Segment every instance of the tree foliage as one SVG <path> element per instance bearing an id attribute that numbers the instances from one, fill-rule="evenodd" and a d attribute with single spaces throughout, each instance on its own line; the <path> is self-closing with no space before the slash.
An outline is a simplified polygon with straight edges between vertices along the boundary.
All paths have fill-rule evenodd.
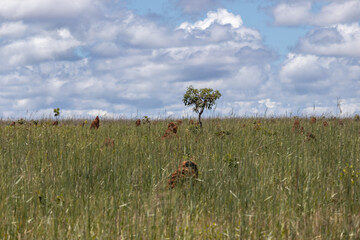
<path id="1" fill-rule="evenodd" d="M 201 116 L 205 109 L 211 110 L 212 108 L 215 104 L 216 100 L 220 98 L 221 97 L 221 93 L 217 90 L 214 91 L 213 89 L 209 88 L 197 89 L 190 85 L 187 89 L 186 93 L 184 95 L 183 101 L 185 105 L 185 106 L 189 106 L 193 105 L 193 111 L 199 114 L 198 118 L 200 126 L 202 126 L 201 117 Z"/>
<path id="2" fill-rule="evenodd" d="M 56 117 L 60 116 L 60 109 L 59 108 L 54 108 L 53 110 L 55 118 Z"/>

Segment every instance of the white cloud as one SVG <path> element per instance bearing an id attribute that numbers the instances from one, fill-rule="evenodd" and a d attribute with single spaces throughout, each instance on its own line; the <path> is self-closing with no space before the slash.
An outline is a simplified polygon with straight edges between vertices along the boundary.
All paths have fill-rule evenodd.
<path id="1" fill-rule="evenodd" d="M 241 43 L 248 43 L 252 42 L 252 46 L 256 48 L 254 44 L 261 42 L 261 34 L 257 30 L 249 28 L 243 26 L 243 22 L 241 16 L 230 13 L 225 9 L 219 9 L 215 12 L 212 11 L 208 13 L 206 19 L 195 22 L 196 23 L 183 22 L 178 28 L 186 33 L 185 38 L 194 42 L 200 42 L 202 46 L 205 42 L 228 42 L 235 41 Z"/>
<path id="2" fill-rule="evenodd" d="M 43 33 L 44 34 L 29 37 L 23 40 L 16 40 L 6 45 L 0 47 L 0 56 L 2 65 L 0 68 L 4 68 L 6 69 L 12 66 L 17 66 L 23 64 L 32 64 L 36 62 L 47 60 L 53 60 L 62 55 L 66 54 L 69 50 L 73 48 L 81 45 L 81 42 L 75 39 L 67 29 L 61 29 L 56 31 Z"/>
<path id="3" fill-rule="evenodd" d="M 177 5 L 181 8 L 184 13 L 191 14 L 205 11 L 217 5 L 218 5 L 219 0 L 199 0 L 195 1 L 191 0 L 178 0 L 177 3 Z"/>
<path id="4" fill-rule="evenodd" d="M 77 16 L 81 14 L 85 11 L 91 11 L 95 9 L 96 1 L 86 0 L 26 0 L 2 0 L 0 6 L 0 18 L 9 19 L 19 19 L 36 18 L 34 19 L 45 18 L 51 19 L 54 18 L 61 18 L 72 17 Z"/>
<path id="5" fill-rule="evenodd" d="M 313 12 L 313 5 L 315 1 L 282 2 L 277 5 L 273 8 L 273 12 L 275 24 L 287 26 L 306 25 L 329 26 L 335 24 L 345 23 L 349 23 L 360 20 L 360 1 L 356 0 L 345 0 L 341 1 L 329 0 L 329 3 L 324 5 L 318 12 Z"/>
<path id="6" fill-rule="evenodd" d="M 28 27 L 21 21 L 16 21 L 18 22 L 6 22 L 0 25 L 0 37 L 20 37 L 24 35 Z"/>
<path id="7" fill-rule="evenodd" d="M 271 64 L 276 57 L 273 51 L 266 47 L 258 30 L 246 27 L 240 16 L 223 9 L 208 13 L 206 17 L 197 21 L 180 24 L 180 28 L 162 25 L 128 11 L 112 9 L 99 15 L 91 15 L 68 24 L 55 20 L 41 22 L 28 20 L 18 21 L 4 21 L 0 27 L 0 33 L 4 39 L 0 44 L 0 82 L 0 110 L 3 116 L 21 116 L 28 110 L 39 115 L 50 112 L 55 107 L 59 107 L 70 116 L 87 116 L 148 115 L 153 116 L 170 113 L 175 116 L 180 116 L 188 110 L 181 101 L 187 86 L 191 84 L 198 88 L 209 87 L 220 90 L 223 95 L 217 105 L 216 112 L 227 115 L 231 113 L 252 115 L 257 114 L 263 115 L 268 108 L 267 114 L 285 114 L 293 110 L 295 106 L 303 106 L 318 99 L 325 101 L 341 96 L 347 99 L 355 99 L 360 92 L 357 82 L 360 75 L 358 60 L 351 60 L 344 55 L 317 56 L 310 47 L 314 48 L 326 40 L 328 44 L 356 43 L 358 25 L 337 25 L 322 32 L 318 29 L 304 38 L 311 44 L 308 48 L 309 54 L 300 54 L 306 49 L 296 48 L 298 52 L 290 55 L 282 67 L 278 79 L 274 74 Z M 30 18 L 31 13 L 23 12 L 23 18 Z M 90 2 L 81 1 L 83 7 L 90 6 Z M 33 16 L 41 18 L 47 17 L 38 13 Z M 357 101 L 351 101 L 352 106 L 357 106 Z M 77 14 L 69 13 L 72 17 Z M 339 78 L 342 82 L 336 83 Z"/>
<path id="8" fill-rule="evenodd" d="M 76 32 L 77 26 L 55 30 L 43 29 L 36 24 L 37 31 L 31 31 L 31 36 L 0 45 L 0 54 L 4 60 L 2 65 L 5 70 L 0 77 L 3 83 L 0 95 L 15 100 L 8 106 L 0 106 L 0 111 L 9 114 L 27 110 L 39 112 L 56 107 L 78 114 L 93 114 L 101 110 L 110 113 L 119 112 L 130 115 L 139 111 L 147 114 L 166 111 L 181 115 L 185 108 L 181 103 L 182 97 L 187 86 L 192 84 L 196 87 L 211 87 L 224 93 L 223 101 L 242 101 L 249 98 L 258 106 L 256 96 L 263 97 L 268 89 L 269 61 L 274 58 L 274 54 L 262 44 L 261 35 L 257 30 L 244 27 L 240 16 L 230 13 L 224 10 L 207 14 L 209 18 L 202 21 L 203 25 L 196 22 L 188 25 L 198 25 L 203 27 L 189 32 L 182 29 L 171 29 L 125 11 L 118 14 L 110 15 L 100 20 L 96 19 L 85 25 L 81 25 L 81 34 Z M 75 54 L 75 49 L 81 46 L 87 58 L 80 60 L 70 55 Z"/>
<path id="9" fill-rule="evenodd" d="M 180 29 L 184 29 L 190 32 L 195 29 L 205 30 L 215 23 L 222 25 L 230 24 L 233 28 L 239 28 L 243 23 L 241 17 L 241 16 L 230 13 L 225 9 L 219 9 L 215 12 L 211 11 L 207 13 L 207 18 L 201 21 L 198 21 L 193 24 L 186 22 L 182 23 L 179 27 Z"/>
<path id="10" fill-rule="evenodd" d="M 114 18 L 109 18 L 99 21 L 94 22 L 86 33 L 86 37 L 88 41 L 101 43 L 104 42 L 110 43 L 112 42 L 120 44 L 126 44 L 136 48 L 151 48 L 166 47 L 176 45 L 179 40 L 175 31 L 159 26 L 153 22 L 137 16 L 130 12 L 123 12 L 121 15 Z"/>
<path id="11" fill-rule="evenodd" d="M 311 2 L 297 2 L 295 3 L 281 3 L 276 6 L 273 10 L 273 14 L 275 19 L 275 24 L 280 25 L 284 25 L 289 26 L 301 24 L 307 24 L 307 22 L 306 22 L 310 15 L 311 6 Z"/>
<path id="12" fill-rule="evenodd" d="M 308 35 L 301 39 L 298 45 L 298 50 L 304 53 L 326 56 L 353 57 L 360 57 L 360 28 L 359 23 L 354 23 L 352 24 L 341 24 L 330 27 L 322 28 L 311 31 Z"/>
<path id="13" fill-rule="evenodd" d="M 359 78 L 360 80 L 360 62 L 356 60 L 344 58 L 326 57 L 322 57 L 313 55 L 295 54 L 291 53 L 280 70 L 279 77 L 282 83 L 283 89 L 287 92 L 289 96 L 296 96 L 299 102 L 307 98 L 309 102 L 317 100 L 321 102 L 324 102 L 335 99 L 340 96 L 345 99 L 356 97 L 359 92 L 360 86 Z"/>

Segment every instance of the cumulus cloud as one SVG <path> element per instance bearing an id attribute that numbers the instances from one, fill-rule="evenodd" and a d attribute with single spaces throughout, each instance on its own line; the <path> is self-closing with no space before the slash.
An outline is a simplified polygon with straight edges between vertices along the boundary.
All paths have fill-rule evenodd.
<path id="1" fill-rule="evenodd" d="M 293 1 L 281 2 L 275 6 L 272 11 L 275 20 L 275 24 L 285 26 L 308 25 L 325 26 L 329 26 L 334 24 L 349 23 L 355 22 L 360 20 L 360 2 L 357 0 L 345 0 L 343 1 L 329 0 L 327 4 L 325 0 L 324 4 L 319 11 L 314 11 L 313 9 L 315 1 Z"/>
<path id="2" fill-rule="evenodd" d="M 195 38 L 191 40 L 197 41 L 202 40 L 216 42 L 222 42 L 235 41 L 239 43 L 247 43 L 251 42 L 255 45 L 251 45 L 255 48 L 256 43 L 260 43 L 259 48 L 261 45 L 261 34 L 257 30 L 249 28 L 243 26 L 243 22 L 241 16 L 230 13 L 225 9 L 219 9 L 215 12 L 216 11 L 212 11 L 208 12 L 207 17 L 203 20 L 198 21 L 194 23 L 185 22 L 180 25 L 178 29 L 185 31 L 187 38 L 191 37 Z"/>
<path id="3" fill-rule="evenodd" d="M 19 0 L 2 0 L 1 3 L 0 14 L 0 18 L 7 19 L 45 19 L 64 18 L 77 16 L 85 11 L 88 13 L 94 10 L 96 6 L 96 1 L 88 0 L 64 0 L 60 1 L 56 0 L 25 0 L 27 1 Z"/>
<path id="4" fill-rule="evenodd" d="M 219 2 L 218 0 L 200 0 L 196 1 L 188 0 L 179 0 L 177 1 L 177 5 L 184 13 L 188 14 L 192 14 L 202 12 L 210 9 L 216 6 L 218 6 Z"/>
<path id="5" fill-rule="evenodd" d="M 1 64 L 0 69 L 5 69 L 23 64 L 32 64 L 32 63 L 46 60 L 50 60 L 58 58 L 60 56 L 64 56 L 69 50 L 73 48 L 81 45 L 81 42 L 75 39 L 67 29 L 61 29 L 51 32 L 47 32 L 40 35 L 32 36 L 25 39 L 16 40 L 2 46 L 0 46 L 0 60 Z"/>
<path id="6" fill-rule="evenodd" d="M 257 30 L 245 27 L 240 16 L 223 9 L 208 13 L 205 19 L 184 23 L 174 28 L 162 26 L 144 17 L 140 17 L 129 11 L 113 12 L 101 18 L 95 16 L 88 18 L 86 24 L 79 22 L 70 27 L 66 26 L 54 29 L 49 25 L 43 28 L 37 23 L 33 25 L 29 23 L 24 31 L 30 30 L 28 35 L 20 39 L 9 39 L 0 43 L 0 53 L 2 65 L 0 97 L 4 100 L 0 107 L 0 111 L 7 116 L 16 116 L 19 112 L 34 111 L 40 113 L 56 107 L 75 114 L 91 114 L 100 110 L 107 114 L 120 112 L 129 116 L 139 111 L 147 115 L 164 112 L 164 109 L 175 114 L 183 114 L 184 106 L 180 103 L 186 87 L 191 84 L 197 87 L 212 87 L 224 93 L 222 114 L 230 106 L 232 101 L 252 101 L 254 105 L 262 105 L 257 100 L 265 98 L 272 91 L 269 76 L 271 69 L 269 62 L 276 58 L 276 54 L 263 45 L 261 35 Z M 22 22 L 16 22 L 20 27 Z M 3 34 L 10 34 L 4 30 Z"/>
<path id="7" fill-rule="evenodd" d="M 180 102 L 187 86 L 192 85 L 197 88 L 209 87 L 220 90 L 223 95 L 216 108 L 216 113 L 241 115 L 286 114 L 305 106 L 305 114 L 311 110 L 312 104 L 316 103 L 317 109 L 331 110 L 327 103 L 334 101 L 339 97 L 344 98 L 344 108 L 348 114 L 360 105 L 356 99 L 359 94 L 360 63 L 358 50 L 360 27 L 358 23 L 348 24 L 339 24 L 314 29 L 302 38 L 281 66 L 279 73 L 274 72 L 273 61 L 278 58 L 275 52 L 264 45 L 262 34 L 256 29 L 246 26 L 246 20 L 228 10 L 219 8 L 215 11 L 209 11 L 204 18 L 178 24 L 178 26 L 163 25 L 123 9 L 109 9 L 103 4 L 98 10 L 101 14 L 91 14 L 86 18 L 79 18 L 71 24 L 55 20 L 41 11 L 42 7 L 31 5 L 38 12 L 34 15 L 22 9 L 17 17 L 7 16 L 0 26 L 0 82 L 0 116 L 22 116 L 26 111 L 34 112 L 41 117 L 55 107 L 60 107 L 67 115 L 84 116 L 93 115 L 114 116 L 122 115 L 129 116 L 142 115 L 155 116 L 159 114 L 178 116 L 192 112 Z M 308 1 L 302 1 L 303 11 L 290 14 L 300 19 L 312 11 Z M 92 8 L 97 1 L 77 1 L 79 9 Z M 54 15 L 69 14 L 70 18 L 89 10 L 76 10 L 64 14 L 60 8 Z M 49 18 L 43 23 L 36 21 L 40 18 Z M 5 18 L 5 14 L 0 9 L 0 18 Z M 72 3 L 65 1 L 69 8 Z M 35 0 L 31 3 L 42 3 Z"/>
<path id="8" fill-rule="evenodd" d="M 300 52 L 324 56 L 352 57 L 360 57 L 360 50 L 358 46 L 360 46 L 360 28 L 359 23 L 355 23 L 351 24 L 339 24 L 334 26 L 316 29 L 312 31 L 299 41 L 297 48 Z"/>
<path id="9" fill-rule="evenodd" d="M 93 22 L 85 34 L 85 38 L 90 42 L 94 42 L 98 45 L 106 42 L 115 47 L 112 43 L 123 47 L 128 46 L 134 48 L 153 48 L 166 47 L 176 45 L 180 36 L 177 36 L 173 30 L 160 26 L 149 20 L 137 16 L 133 13 L 128 11 L 123 11 L 120 15 L 106 18 L 99 21 Z"/>
<path id="10" fill-rule="evenodd" d="M 182 23 L 179 27 L 180 29 L 184 29 L 190 32 L 191 31 L 195 29 L 205 30 L 215 23 L 222 25 L 224 25 L 228 24 L 234 28 L 239 28 L 243 23 L 241 16 L 230 13 L 225 9 L 219 9 L 215 12 L 211 11 L 207 13 L 207 17 L 203 20 L 198 21 L 193 24 L 186 22 Z"/>
<path id="11" fill-rule="evenodd" d="M 336 106 L 338 98 L 342 98 L 344 105 L 342 116 L 353 114 L 356 110 L 356 106 L 360 106 L 360 101 L 355 99 L 359 92 L 360 86 L 358 79 L 360 79 L 360 67 L 358 46 L 360 45 L 360 27 L 358 22 L 360 19 L 360 2 L 351 0 L 341 1 L 334 0 L 322 1 L 302 0 L 304 1 L 280 1 L 273 9 L 275 24 L 286 26 L 313 25 L 314 27 L 304 36 L 300 38 L 296 46 L 294 46 L 283 63 L 278 74 L 281 87 L 282 98 L 281 102 L 285 102 L 285 99 L 293 105 L 305 107 L 300 112 L 306 115 L 321 114 L 340 114 L 337 110 Z M 316 3 L 320 3 L 318 10 L 314 9 Z"/>
<path id="12" fill-rule="evenodd" d="M 305 100 L 309 102 L 317 100 L 324 103 L 336 99 L 337 97 L 348 98 L 354 98 L 359 94 L 360 84 L 358 80 L 360 77 L 360 62 L 357 60 L 346 58 L 326 57 L 322 57 L 314 55 L 290 53 L 280 71 L 279 76 L 283 89 L 291 96 L 296 95 L 298 101 Z"/>
<path id="13" fill-rule="evenodd" d="M 0 37 L 7 38 L 9 38 L 20 37 L 24 35 L 28 27 L 29 26 L 25 25 L 22 21 L 18 21 L 14 22 L 5 22 L 0 25 Z"/>

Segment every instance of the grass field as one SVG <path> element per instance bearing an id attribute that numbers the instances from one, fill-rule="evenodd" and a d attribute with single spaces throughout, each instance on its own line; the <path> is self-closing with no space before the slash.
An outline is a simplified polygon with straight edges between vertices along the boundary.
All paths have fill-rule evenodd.
<path id="1" fill-rule="evenodd" d="M 135 121 L 117 120 L 101 121 L 99 130 L 89 130 L 90 123 L 81 128 L 81 121 L 60 121 L 59 126 L 51 126 L 46 123 L 40 123 L 36 126 L 26 124 L 13 127 L 7 122 L 0 123 L 0 239 L 360 239 L 360 122 L 352 119 L 319 119 L 313 124 L 309 118 L 301 118 L 297 121 L 292 118 L 229 118 L 229 119 L 204 119 L 203 130 L 191 125 L 184 119 L 178 130 L 177 136 L 164 140 L 160 140 L 171 120 L 153 122 L 136 127 Z M 167 188 L 167 181 L 180 162 L 194 157 L 199 169 L 199 178 L 192 180 L 192 184 L 179 185 L 172 189 Z M 106 138 L 114 139 L 114 146 L 103 144 Z"/>

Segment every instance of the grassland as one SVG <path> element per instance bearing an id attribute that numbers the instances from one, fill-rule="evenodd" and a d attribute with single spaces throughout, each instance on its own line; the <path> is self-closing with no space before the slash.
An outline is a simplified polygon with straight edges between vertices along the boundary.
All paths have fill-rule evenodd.
<path id="1" fill-rule="evenodd" d="M 58 127 L 44 123 L 37 126 L 25 124 L 12 127 L 2 121 L 0 128 L 0 239 L 360 239 L 360 122 L 352 119 L 318 119 L 316 123 L 311 123 L 310 119 L 302 118 L 294 128 L 294 118 L 254 119 L 231 118 L 227 119 L 206 119 L 202 130 L 187 124 L 187 119 L 178 129 L 177 137 L 161 140 L 169 121 L 158 121 L 136 127 L 134 121 L 101 121 L 99 130 L 89 130 L 89 123 L 84 127 L 77 121 L 61 121 Z M 170 190 L 167 186 L 167 180 L 180 162 L 194 156 L 199 168 L 199 178 L 191 184 L 179 185 Z M 103 141 L 107 138 L 114 139 L 114 146 L 106 146 Z"/>

